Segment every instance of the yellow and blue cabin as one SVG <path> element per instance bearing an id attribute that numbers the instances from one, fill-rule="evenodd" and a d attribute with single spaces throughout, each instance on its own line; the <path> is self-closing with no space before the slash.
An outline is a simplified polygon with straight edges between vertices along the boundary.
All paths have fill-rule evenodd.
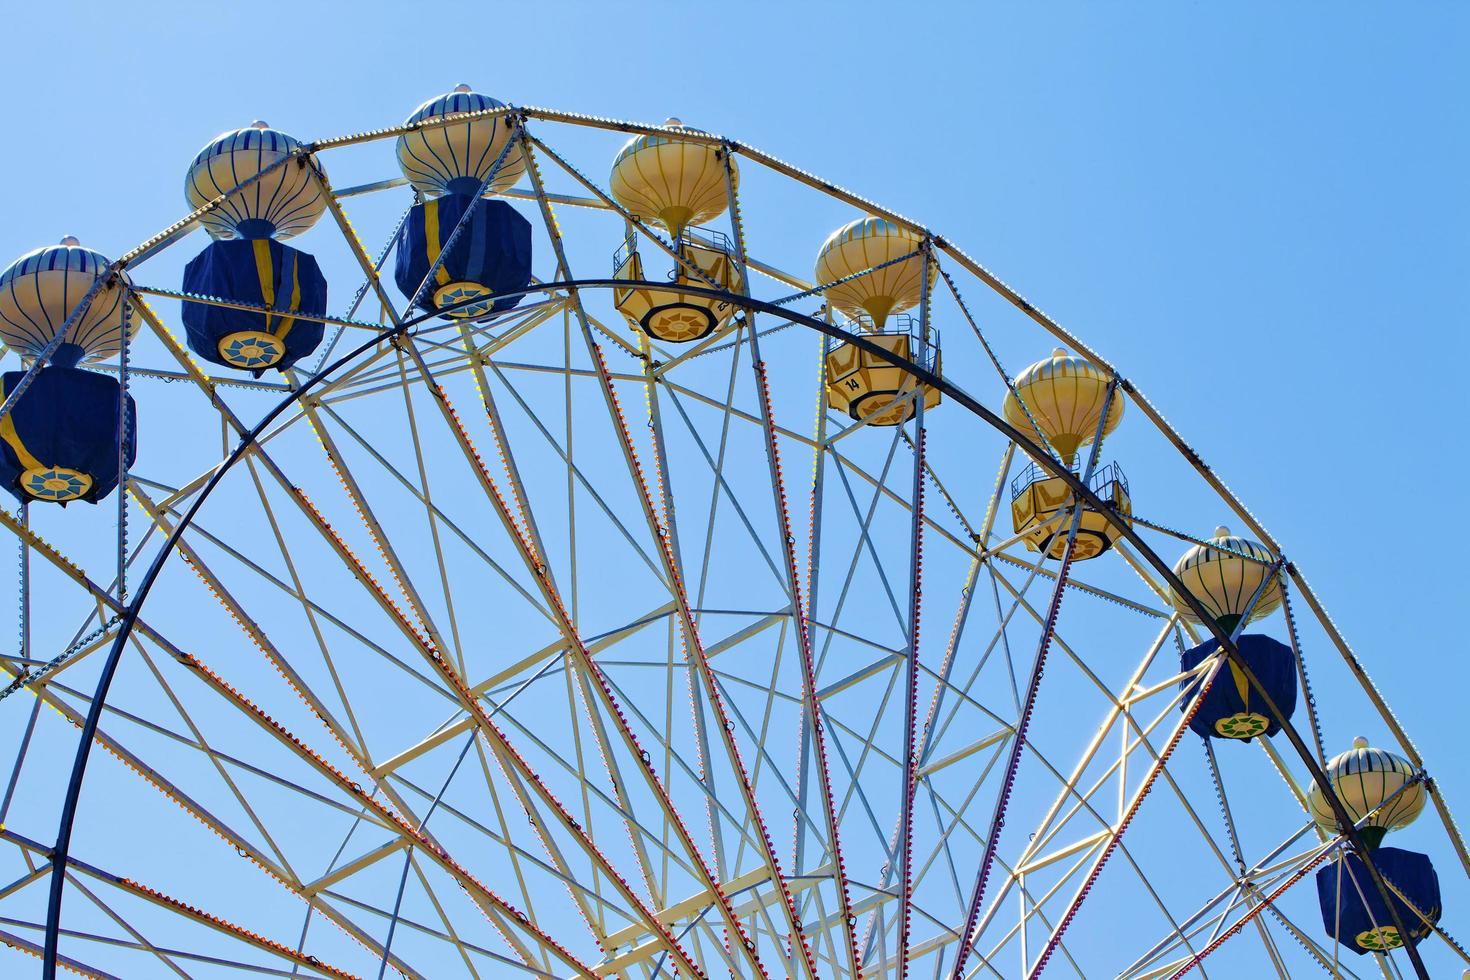
<path id="1" fill-rule="evenodd" d="M 38 501 L 65 504 L 74 500 L 97 501 L 107 496 L 118 484 L 121 392 L 117 379 L 78 368 L 83 359 L 96 362 L 120 352 L 137 325 L 128 296 L 130 283 L 125 273 L 112 273 L 112 261 L 68 236 L 59 244 L 28 252 L 0 274 L 0 340 L 32 364 L 55 343 L 45 366 L 40 369 L 0 425 L 0 484 L 21 502 Z M 126 461 L 130 466 L 136 454 L 136 408 L 131 398 L 126 399 Z M 26 373 L 21 370 L 0 375 L 0 401 L 17 390 Z M 77 310 L 89 291 L 93 295 L 85 311 Z"/>
<path id="2" fill-rule="evenodd" d="M 507 202 L 451 193 L 414 205 L 395 243 L 395 281 L 401 293 L 425 312 L 452 318 L 477 318 L 506 311 L 519 304 L 532 277 L 532 234 L 530 222 Z M 464 223 L 457 236 L 453 237 L 462 219 Z"/>
<path id="3" fill-rule="evenodd" d="M 272 367 L 284 371 L 315 350 L 323 338 L 324 324 L 316 318 L 327 314 L 327 283 L 314 257 L 271 238 L 214 241 L 185 266 L 184 292 L 268 309 L 270 313 L 184 300 L 182 313 L 188 344 L 197 355 L 214 363 L 250 371 L 257 376 Z"/>
<path id="4" fill-rule="evenodd" d="M 1387 905 L 1379 893 L 1362 859 L 1347 849 L 1339 853 L 1336 860 L 1316 872 L 1316 886 L 1325 931 L 1344 947 L 1359 955 L 1387 952 L 1401 947 L 1407 942 L 1416 946 L 1432 932 L 1431 923 L 1437 924 L 1442 914 L 1442 900 L 1437 875 L 1428 855 L 1391 847 L 1377 847 L 1371 851 L 1371 859 L 1377 871 L 1430 920 L 1428 924 L 1402 899 L 1390 893 L 1395 910 L 1408 931 L 1406 937 L 1395 927 Z"/>
<path id="5" fill-rule="evenodd" d="M 1261 696 L 1252 688 L 1243 672 L 1227 659 L 1204 696 L 1190 723 L 1190 729 L 1203 738 L 1250 740 L 1261 735 L 1269 737 L 1280 731 L 1281 725 L 1269 712 Z M 1247 666 L 1261 683 L 1278 709 L 1289 720 L 1294 713 L 1297 697 L 1297 675 L 1295 658 L 1290 647 L 1264 634 L 1243 634 L 1236 639 L 1237 650 Z M 1181 672 L 1193 671 L 1219 651 L 1218 643 L 1213 639 L 1185 651 L 1181 656 Z M 1202 677 L 1195 675 L 1180 682 L 1184 695 L 1180 705 L 1181 711 L 1187 711 L 1202 683 Z"/>
<path id="6" fill-rule="evenodd" d="M 675 239 L 674 249 L 679 259 L 669 277 L 669 286 L 631 286 L 614 288 L 614 304 L 629 322 L 656 340 L 674 343 L 686 343 L 700 340 L 725 327 L 735 315 L 736 307 L 729 297 L 688 292 L 687 287 L 733 294 L 740 293 L 742 278 L 725 235 L 711 230 L 685 227 Z M 647 281 L 644 263 L 639 251 L 637 234 L 630 233 L 614 257 L 614 279 L 631 282 Z"/>
<path id="7" fill-rule="evenodd" d="M 216 205 L 198 219 L 214 241 L 185 268 L 183 291 L 200 297 L 266 309 L 253 311 L 184 300 L 183 316 L 190 348 L 207 361 L 252 372 L 257 377 L 270 367 L 285 370 L 317 348 L 325 331 L 319 319 L 327 310 L 326 282 L 313 256 L 281 243 L 310 229 L 326 210 L 326 193 L 312 163 L 298 140 L 259 121 L 247 128 L 222 134 L 201 150 L 186 174 L 185 195 L 191 207 Z"/>
<path id="8" fill-rule="evenodd" d="M 8 415 L 0 420 L 0 484 L 22 503 L 34 501 L 61 503 L 80 500 L 96 503 L 108 496 L 119 483 L 119 420 L 120 384 L 115 378 L 76 367 L 84 349 L 64 342 L 53 355 L 52 362 L 38 372 Z M 130 467 L 136 456 L 136 406 L 130 395 L 126 400 L 126 461 Z M 8 397 L 26 374 L 22 370 L 0 375 L 0 398 Z"/>
<path id="9" fill-rule="evenodd" d="M 922 394 L 906 398 L 919 384 L 912 372 L 890 363 L 879 355 L 842 340 L 828 337 L 824 359 L 827 400 L 830 408 L 845 413 L 855 421 L 867 420 L 869 425 L 890 426 L 901 424 L 914 415 L 916 398 L 923 397 L 926 411 L 937 407 L 941 400 L 940 391 L 925 385 Z M 853 330 L 866 340 L 908 361 L 914 361 L 922 347 L 925 352 L 923 367 L 938 373 L 940 369 L 939 334 L 931 329 L 927 343 L 920 344 L 918 321 L 904 313 L 888 317 L 889 326 L 874 330 L 873 321 L 863 314 L 852 319 Z"/>

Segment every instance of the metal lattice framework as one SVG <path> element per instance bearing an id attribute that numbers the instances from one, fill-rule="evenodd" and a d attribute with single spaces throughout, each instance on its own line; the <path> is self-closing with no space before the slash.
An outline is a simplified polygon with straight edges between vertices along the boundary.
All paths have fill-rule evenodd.
<path id="1" fill-rule="evenodd" d="M 736 141 L 685 130 L 724 151 L 730 238 L 745 287 L 730 325 L 687 348 L 654 343 L 616 315 L 601 262 L 633 230 L 672 266 L 679 253 L 582 172 L 609 160 L 616 135 L 658 132 L 653 126 L 509 106 L 417 126 L 502 114 L 527 162 L 527 182 L 507 194 L 537 215 L 537 280 L 511 312 L 455 322 L 414 315 L 380 280 L 405 200 L 400 178 L 333 188 L 328 173 L 388 171 L 396 128 L 309 143 L 289 165 L 311 166 L 334 220 L 307 242 L 359 284 L 312 367 L 267 380 L 205 373 L 170 332 L 163 300 L 252 308 L 167 287 L 174 252 L 216 200 L 118 259 L 146 327 L 115 368 L 138 397 L 143 451 L 115 511 L 27 507 L 0 519 L 19 544 L 18 638 L 0 716 L 13 759 L 0 811 L 0 941 L 82 975 L 729 976 L 1179 976 L 1209 964 L 1252 975 L 1392 976 L 1469 958 L 1443 927 L 1422 947 L 1345 963 L 1300 881 L 1360 839 L 1337 798 L 1338 834 L 1320 831 L 1306 815 L 1306 791 L 1327 761 L 1324 722 L 1364 725 L 1407 758 L 1427 783 L 1442 835 L 1424 821 L 1411 832 L 1447 876 L 1470 875 L 1470 859 L 1445 801 L 1406 734 L 1284 549 L 1118 370 L 937 233 Z M 1191 625 L 1171 607 L 1172 558 L 1228 513 L 1274 554 L 1287 599 L 1274 629 L 1295 651 L 1306 701 L 1278 738 L 1219 747 L 1189 735 L 1177 653 L 1213 635 L 1239 667 L 1234 635 Z M 1097 446 L 1078 475 L 1059 463 L 1039 431 L 1017 431 L 994 411 L 1011 380 L 1000 360 L 1039 356 L 1058 340 L 1107 370 L 1130 424 L 1108 443 L 1134 474 L 1136 513 L 1112 552 L 1089 563 L 1072 561 L 1080 513 L 1063 512 L 1063 558 L 1042 561 L 1004 523 L 1009 477 L 1033 460 L 1105 514 L 1089 487 Z M 918 308 L 920 347 L 910 362 L 848 330 L 813 284 L 784 270 L 813 247 L 830 216 L 858 210 L 914 230 L 935 281 Z M 828 410 L 821 372 L 827 340 L 853 343 L 941 392 L 944 404 L 887 429 Z M 927 354 L 944 326 L 943 375 Z M 1208 687 L 1227 659 L 1198 668 Z M 1375 872 L 1359 889 L 1396 889 Z"/>

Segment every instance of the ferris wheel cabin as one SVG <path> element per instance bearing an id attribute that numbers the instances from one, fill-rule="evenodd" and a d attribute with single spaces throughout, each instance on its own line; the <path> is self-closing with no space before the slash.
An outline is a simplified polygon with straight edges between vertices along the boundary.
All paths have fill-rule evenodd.
<path id="1" fill-rule="evenodd" d="M 915 414 L 916 389 L 921 387 L 911 372 L 854 343 L 829 338 L 826 345 L 825 362 L 827 399 L 830 407 L 844 412 L 853 420 L 881 426 L 894 426 L 906 421 Z M 909 362 L 922 358 L 922 366 L 936 373 L 941 369 L 937 331 L 931 331 L 927 343 L 921 336 L 919 323 L 907 314 L 890 317 L 892 326 L 874 330 L 871 319 L 863 317 L 854 322 L 855 334 Z M 926 410 L 937 407 L 941 399 L 940 392 L 931 386 L 922 386 L 922 396 Z"/>
<path id="2" fill-rule="evenodd" d="M 700 340 L 725 327 L 734 315 L 735 307 L 728 299 L 689 291 L 686 287 L 735 293 L 742 289 L 742 278 L 732 255 L 728 238 L 719 232 L 685 226 L 675 239 L 673 250 L 676 256 L 669 287 L 632 286 L 616 288 L 613 295 L 616 308 L 634 325 L 654 339 L 674 343 L 686 343 Z M 631 232 L 614 257 L 614 279 L 633 282 L 648 281 L 636 234 Z"/>
<path id="3" fill-rule="evenodd" d="M 20 354 L 28 370 L 5 373 L 0 380 L 0 401 L 20 393 L 10 412 L 0 422 L 0 484 L 23 504 L 33 501 L 64 504 L 76 500 L 96 502 L 108 496 L 136 455 L 136 405 L 115 378 L 81 368 L 82 361 L 97 362 L 118 354 L 137 324 L 127 293 L 128 282 L 124 274 L 109 275 L 111 261 L 69 236 L 57 245 L 40 248 L 21 257 L 0 275 L 0 340 Z M 26 382 L 29 368 L 49 355 L 47 362 Z M 90 292 L 91 298 L 84 311 L 79 308 Z"/>

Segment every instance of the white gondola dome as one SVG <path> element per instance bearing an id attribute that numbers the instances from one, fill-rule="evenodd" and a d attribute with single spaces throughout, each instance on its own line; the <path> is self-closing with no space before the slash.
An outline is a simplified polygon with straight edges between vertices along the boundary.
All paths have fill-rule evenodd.
<path id="1" fill-rule="evenodd" d="M 190 207 L 196 209 L 224 195 L 228 195 L 219 207 L 199 219 L 208 233 L 215 239 L 288 239 L 306 231 L 315 224 L 326 208 L 326 197 L 308 162 L 300 156 L 301 142 L 259 120 L 248 127 L 220 134 L 200 151 L 188 169 L 185 181 L 185 196 Z M 263 170 L 268 172 L 242 187 Z"/>
<path id="2" fill-rule="evenodd" d="M 1260 543 L 1232 534 L 1227 527 L 1220 526 L 1206 543 L 1193 546 L 1180 557 L 1172 570 L 1195 598 L 1227 632 L 1235 628 L 1259 588 L 1261 594 L 1245 621 L 1254 622 L 1268 615 L 1282 604 L 1283 598 L 1279 572 L 1271 568 L 1277 557 Z M 1200 620 L 1183 597 L 1171 590 L 1171 602 L 1184 619 L 1197 624 Z"/>
<path id="3" fill-rule="evenodd" d="M 500 165 L 484 193 L 501 193 L 513 187 L 524 173 L 525 161 L 520 146 L 505 149 L 515 132 L 505 115 L 463 121 L 401 134 L 396 143 L 397 160 L 404 176 L 421 195 L 433 197 L 449 193 L 474 194 L 500 160 Z M 406 119 L 405 125 L 429 122 L 446 116 L 505 108 L 506 103 L 473 90 L 466 84 L 460 84 L 453 91 L 426 101 Z"/>
<path id="4" fill-rule="evenodd" d="M 97 251 L 81 246 L 77 239 L 68 235 L 59 244 L 38 248 L 20 257 L 0 274 L 0 340 L 28 361 L 40 354 L 66 324 L 67 318 L 100 278 L 106 275 L 113 262 Z M 120 352 L 125 329 L 136 333 L 139 323 L 125 297 L 126 275 L 119 272 L 119 281 L 97 291 L 86 311 L 68 331 L 63 344 L 75 344 L 87 360 L 100 361 Z M 53 359 L 62 363 L 70 359 L 61 351 Z"/>
<path id="5" fill-rule="evenodd" d="M 1386 832 L 1406 826 L 1418 817 L 1426 802 L 1426 793 L 1423 781 L 1412 782 L 1416 775 L 1413 765 L 1400 756 L 1382 749 L 1371 747 L 1365 737 L 1354 738 L 1353 748 L 1331 759 L 1325 767 L 1325 774 L 1347 813 L 1356 822 L 1378 809 L 1359 831 L 1374 845 Z M 1312 817 L 1321 828 L 1337 833 L 1337 819 L 1316 781 L 1309 788 L 1308 803 Z"/>

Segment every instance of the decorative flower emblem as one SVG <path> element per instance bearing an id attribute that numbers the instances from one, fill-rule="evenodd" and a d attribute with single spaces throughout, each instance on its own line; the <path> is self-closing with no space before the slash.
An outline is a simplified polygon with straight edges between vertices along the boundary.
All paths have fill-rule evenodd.
<path id="1" fill-rule="evenodd" d="M 55 502 L 63 502 L 81 498 L 90 488 L 93 480 L 87 475 L 75 470 L 58 467 L 28 470 L 21 478 L 22 488 L 32 497 L 39 500 Z"/>
<path id="2" fill-rule="evenodd" d="M 1403 942 L 1396 928 L 1391 926 L 1386 926 L 1380 928 L 1367 930 L 1355 936 L 1355 941 L 1361 948 L 1378 951 L 1385 951 L 1401 947 Z"/>
<path id="3" fill-rule="evenodd" d="M 441 310 L 469 300 L 480 299 L 484 300 L 448 311 L 444 315 L 456 318 L 472 318 L 486 315 L 492 311 L 494 302 L 491 291 L 479 284 L 468 282 L 453 282 L 438 289 L 435 294 L 435 303 Z"/>
<path id="4" fill-rule="evenodd" d="M 1218 721 L 1215 726 L 1220 735 L 1227 738 L 1242 739 L 1250 739 L 1262 735 L 1269 726 L 1269 719 L 1259 714 L 1246 712 L 1236 714 Z"/>
<path id="5" fill-rule="evenodd" d="M 271 366 L 281 360 L 284 354 L 284 345 L 276 338 L 268 334 L 256 332 L 248 332 L 229 335 L 220 345 L 220 353 L 228 363 L 236 367 L 248 369 L 257 369 Z"/>

